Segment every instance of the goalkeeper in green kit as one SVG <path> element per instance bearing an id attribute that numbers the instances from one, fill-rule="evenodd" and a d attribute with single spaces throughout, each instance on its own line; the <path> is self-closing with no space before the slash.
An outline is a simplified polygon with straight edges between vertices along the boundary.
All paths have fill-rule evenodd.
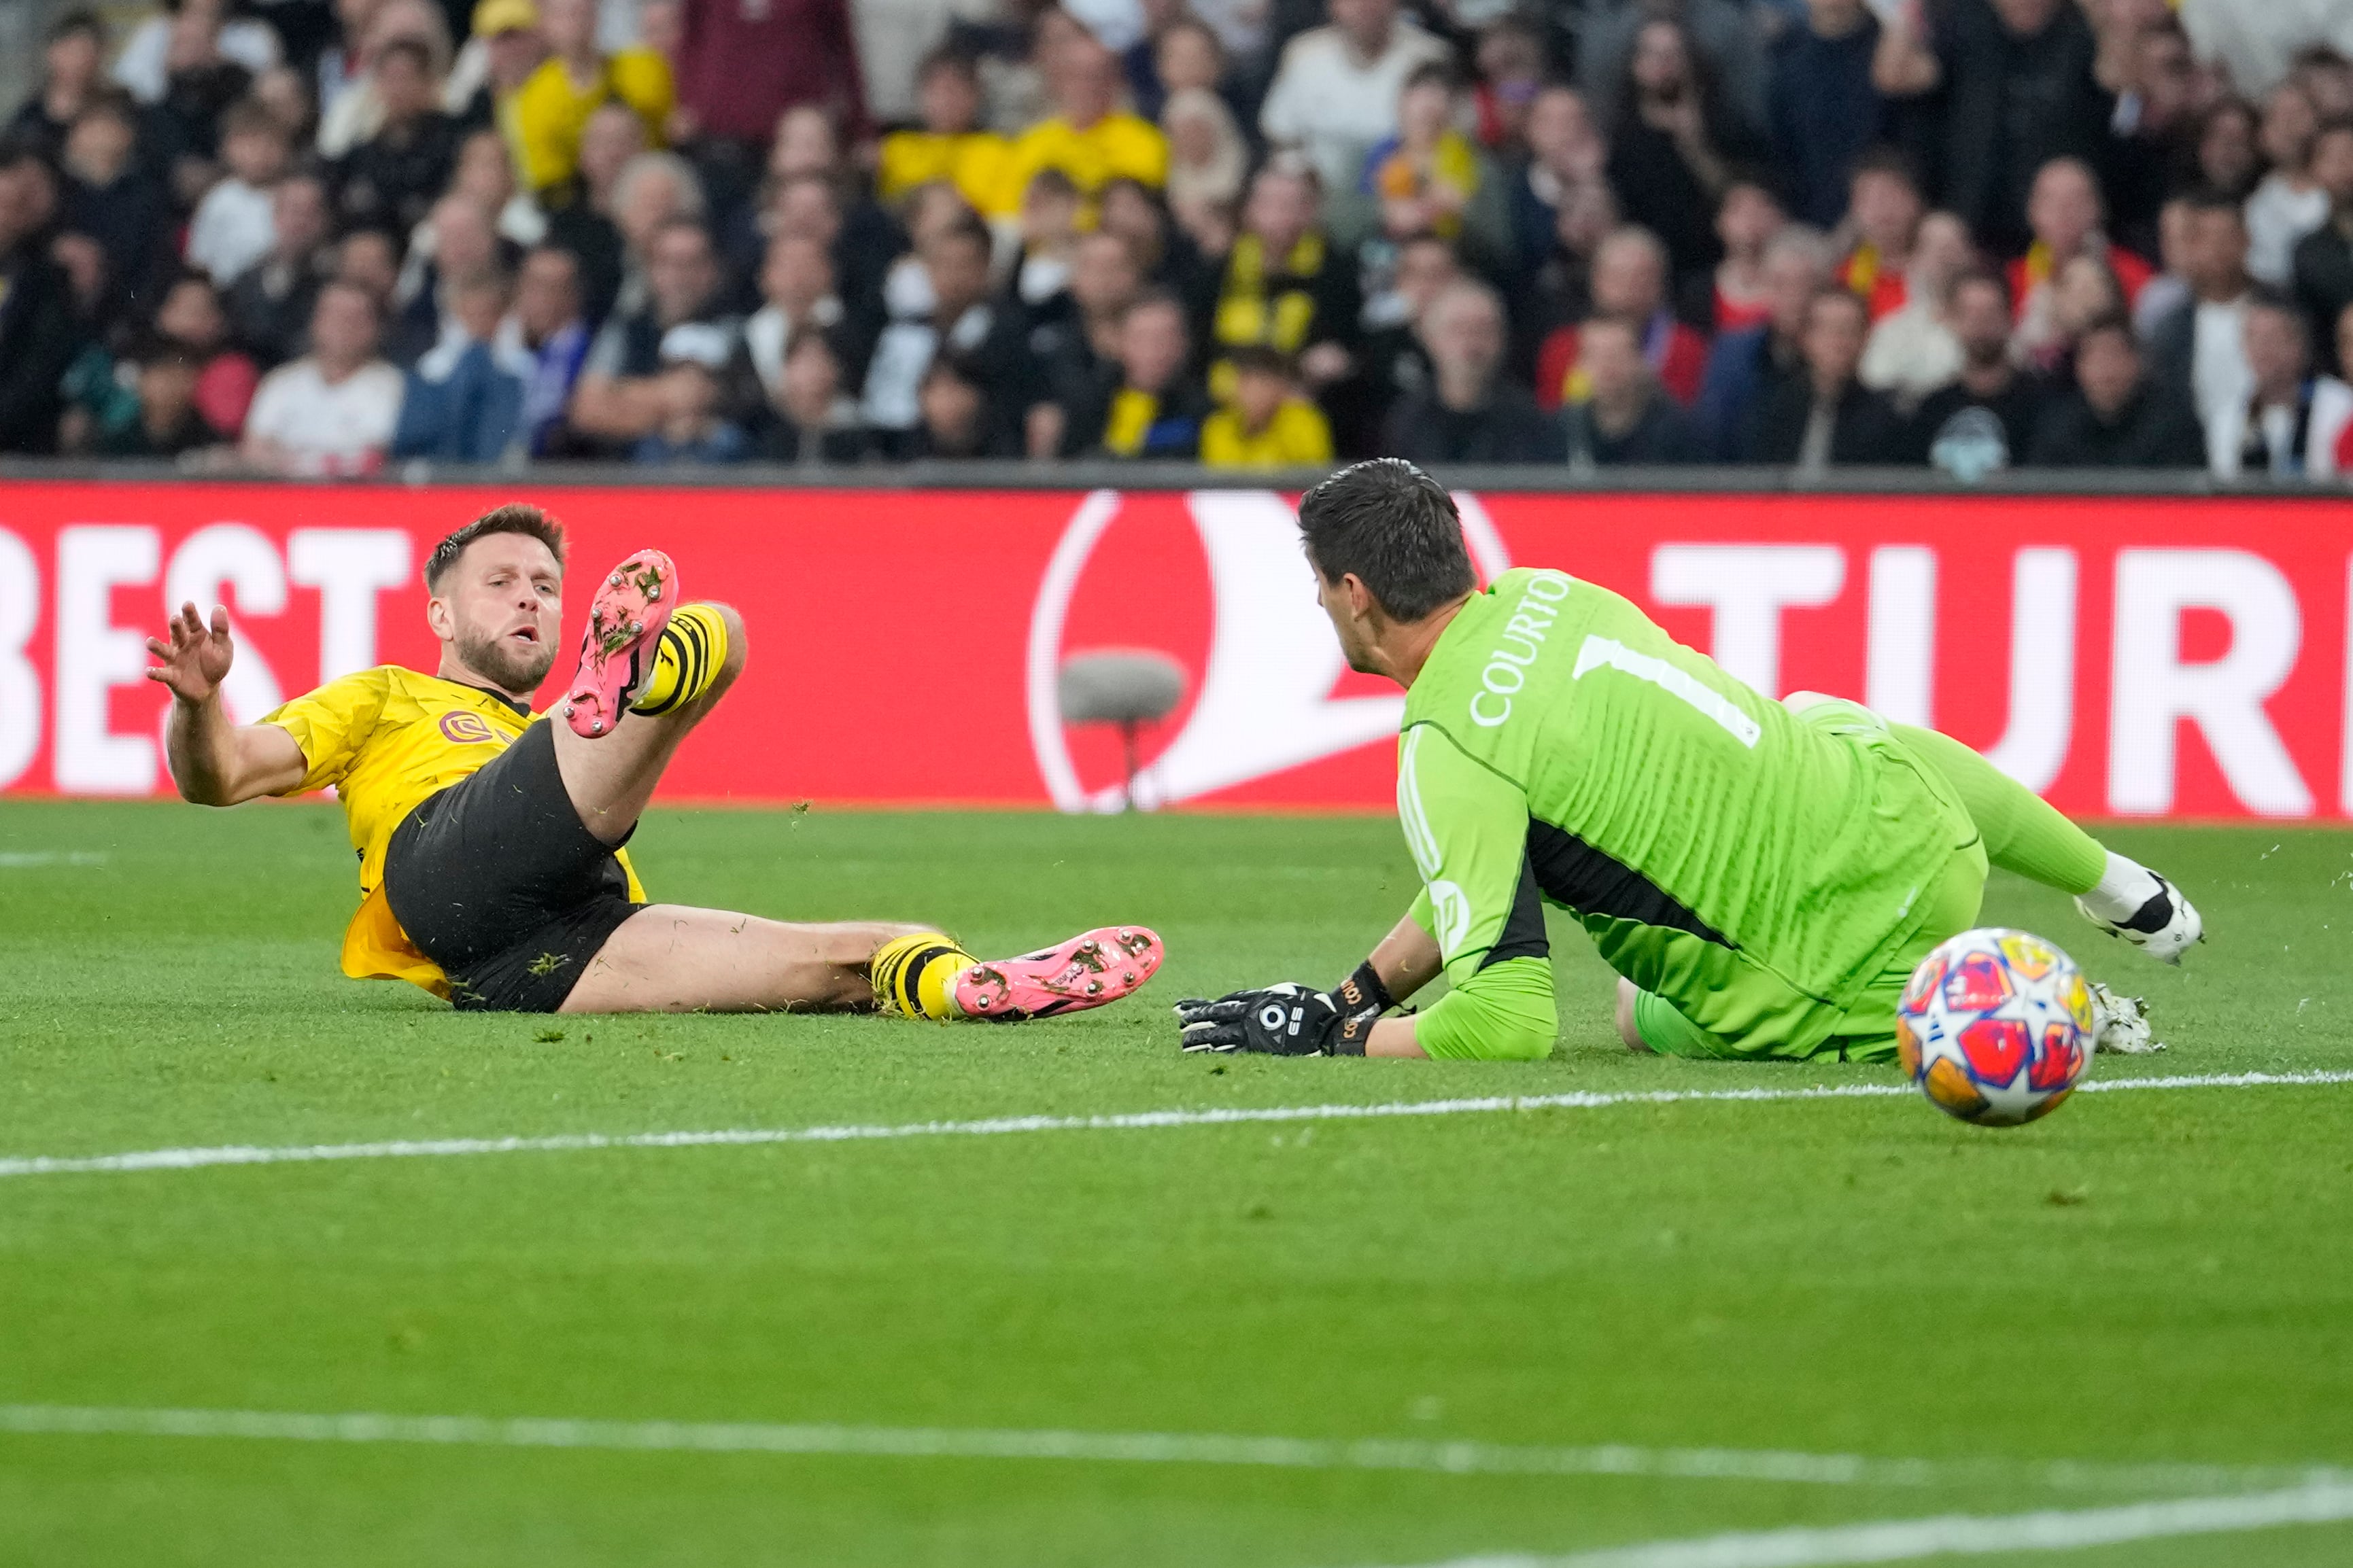
<path id="1" fill-rule="evenodd" d="M 1557 1033 L 1544 906 L 1571 911 L 1619 976 L 1618 1031 L 1632 1049 L 1704 1058 L 1894 1059 L 1895 1007 L 1910 973 L 1937 942 L 1975 924 L 1989 862 L 2072 894 L 2092 923 L 2170 963 L 2201 935 L 2199 915 L 2168 881 L 2101 845 L 1968 747 L 1931 731 L 1888 723 L 1857 704 L 1803 693 L 1774 702 L 1671 638 L 1626 598 L 1555 570 L 1514 569 L 1479 593 L 1451 498 L 1411 464 L 1378 458 L 1339 471 L 1303 498 L 1298 517 L 1323 603 L 1353 668 L 1393 679 L 1409 692 L 1398 747 L 1398 811 L 1424 888 L 1408 914 L 1348 979 L 1328 992 L 1293 983 L 1177 1005 L 1186 1050 L 1509 1059 L 1546 1057 Z M 2103 1047 L 2151 1049 L 2137 1005 L 2094 987 Z M 1442 972 L 1451 990 L 1418 1016 L 1383 1016 Z"/>

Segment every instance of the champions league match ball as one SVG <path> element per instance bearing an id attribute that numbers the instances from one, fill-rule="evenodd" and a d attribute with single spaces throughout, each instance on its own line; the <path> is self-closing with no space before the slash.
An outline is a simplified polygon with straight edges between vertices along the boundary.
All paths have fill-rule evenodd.
<path id="1" fill-rule="evenodd" d="M 1900 1060 L 1907 1075 L 1933 1104 L 1956 1118 L 1979 1125 L 2013 1126 L 2036 1120 L 2057 1107 L 2085 1075 L 2095 1049 L 2094 1016 L 2089 990 L 2077 964 L 2053 944 L 2026 931 L 1991 928 L 1968 931 L 1944 942 L 1915 970 L 1899 1005 L 1896 1031 Z"/>

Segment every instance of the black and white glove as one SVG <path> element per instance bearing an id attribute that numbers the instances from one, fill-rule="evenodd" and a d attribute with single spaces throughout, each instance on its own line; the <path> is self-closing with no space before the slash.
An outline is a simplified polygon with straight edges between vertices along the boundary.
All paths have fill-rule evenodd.
<path id="1" fill-rule="evenodd" d="M 1368 962 L 1332 992 L 1319 992 L 1297 982 L 1235 992 L 1216 1000 L 1190 998 L 1176 1003 L 1184 1052 L 1244 1052 L 1286 1056 L 1362 1056 L 1373 1025 L 1393 1002 Z"/>

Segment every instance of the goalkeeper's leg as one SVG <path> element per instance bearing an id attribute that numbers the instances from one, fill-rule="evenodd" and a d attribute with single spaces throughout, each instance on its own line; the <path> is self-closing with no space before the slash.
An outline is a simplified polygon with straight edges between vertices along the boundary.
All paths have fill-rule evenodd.
<path id="1" fill-rule="evenodd" d="M 2104 846 L 2054 808 L 1968 746 L 1933 730 L 1894 723 L 1889 728 L 1913 754 L 1934 767 L 1950 784 L 1979 830 L 1989 863 L 2074 896 L 2084 918 L 2166 962 L 2178 962 L 2181 951 L 2200 937 L 2203 929 L 2196 911 L 2164 878 Z"/>

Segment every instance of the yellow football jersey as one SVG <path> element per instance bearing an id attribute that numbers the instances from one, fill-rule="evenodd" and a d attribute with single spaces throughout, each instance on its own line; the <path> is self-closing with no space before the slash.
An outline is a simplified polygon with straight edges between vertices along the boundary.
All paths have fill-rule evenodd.
<path id="1" fill-rule="evenodd" d="M 440 970 L 415 948 L 392 915 L 381 888 L 385 853 L 395 830 L 420 803 L 486 766 L 541 718 L 488 690 L 388 664 L 342 678 L 278 708 L 259 721 L 283 729 L 295 740 L 307 763 L 301 782 L 280 793 L 288 796 L 335 786 L 360 862 L 361 905 L 346 933 L 341 966 L 353 978 L 404 978 L 446 998 L 448 986 Z M 628 876 L 630 899 L 642 902 L 645 896 L 625 852 L 617 852 Z"/>
<path id="2" fill-rule="evenodd" d="M 1292 398 L 1280 405 L 1266 428 L 1253 435 L 1245 429 L 1235 408 L 1221 408 L 1208 417 L 1202 428 L 1200 459 L 1204 466 L 1218 468 L 1264 468 L 1329 465 L 1334 457 L 1328 424 L 1319 409 L 1303 399 Z"/>
<path id="3" fill-rule="evenodd" d="M 907 130 L 885 136 L 881 142 L 876 189 L 882 201 L 893 201 L 923 184 L 949 180 L 976 210 L 990 211 L 1000 197 L 1004 164 L 1013 144 L 1006 138 L 985 131 L 955 135 Z"/>
<path id="4" fill-rule="evenodd" d="M 650 146 L 663 146 L 666 126 L 675 105 L 675 87 L 668 60 L 650 49 L 632 47 L 606 58 L 599 78 L 584 87 L 573 79 L 561 58 L 547 58 L 510 97 L 502 117 L 522 184 L 534 194 L 563 184 L 576 172 L 581 134 L 593 113 L 607 101 L 618 100 L 638 113 Z"/>

